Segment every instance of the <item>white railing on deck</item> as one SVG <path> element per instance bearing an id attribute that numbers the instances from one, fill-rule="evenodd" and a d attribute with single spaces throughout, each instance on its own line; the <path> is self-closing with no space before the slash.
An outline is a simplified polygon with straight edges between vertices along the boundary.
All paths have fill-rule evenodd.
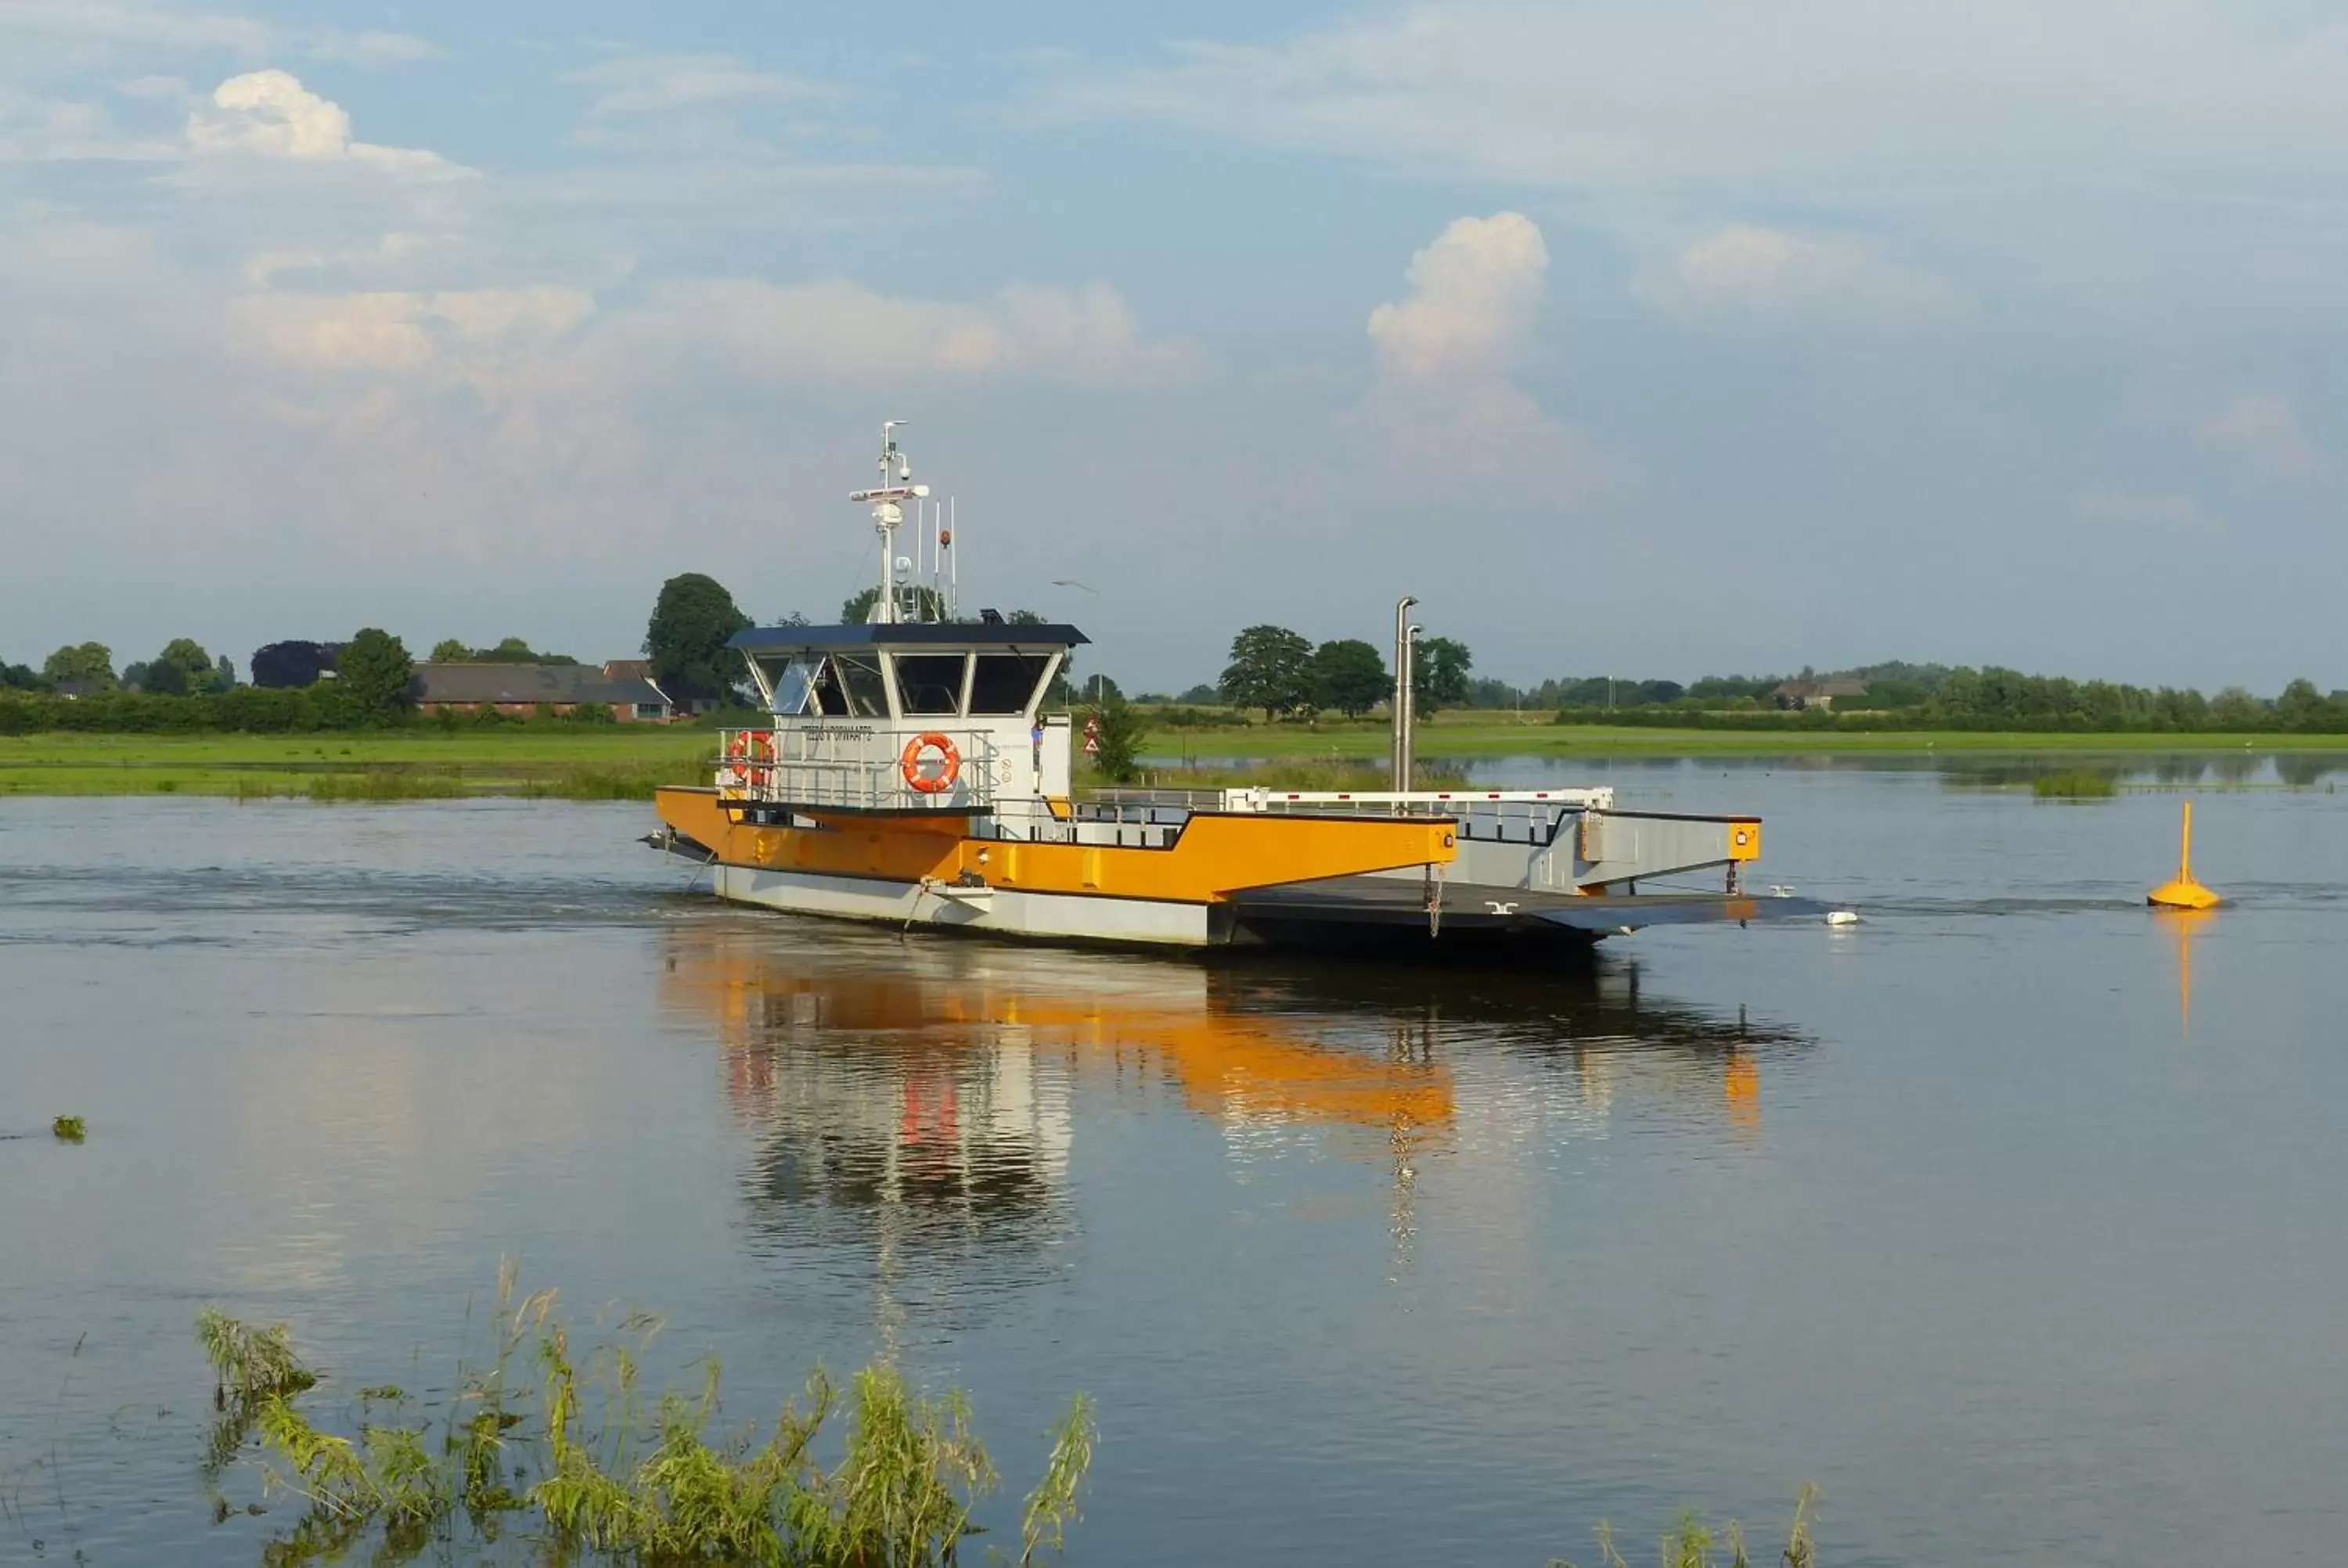
<path id="1" fill-rule="evenodd" d="M 990 808 L 994 803 L 999 755 L 994 738 L 984 732 L 938 730 L 896 733 L 877 727 L 860 733 L 840 727 L 830 728 L 721 731 L 716 785 L 722 796 L 760 804 L 863 810 L 929 810 L 963 812 Z M 954 783 L 941 791 L 916 790 L 903 774 L 902 748 L 919 733 L 940 733 L 953 742 L 961 760 Z M 924 770 L 934 770 L 938 760 L 935 751 L 923 752 Z"/>

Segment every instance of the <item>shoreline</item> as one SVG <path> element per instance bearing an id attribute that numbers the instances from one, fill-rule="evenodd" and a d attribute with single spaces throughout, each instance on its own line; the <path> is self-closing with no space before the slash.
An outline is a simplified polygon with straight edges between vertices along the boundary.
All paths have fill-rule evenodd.
<path id="1" fill-rule="evenodd" d="M 2051 756 L 2120 754 L 2348 753 L 2348 734 L 2302 734 L 2273 733 L 2003 732 L 1934 730 L 1835 733 L 1788 728 L 1782 732 L 1539 723 L 1437 723 L 1421 729 L 1416 753 L 1423 762 L 1509 756 L 1776 756 L 1875 754 L 1924 756 L 1951 753 Z M 1388 736 L 1384 727 L 1321 728 L 1247 727 L 1148 731 L 1140 755 L 1148 766 L 1179 766 L 1186 760 L 1379 759 L 1387 753 Z"/>
<path id="2" fill-rule="evenodd" d="M 659 784 L 699 782 L 716 745 L 713 732 L 695 728 L 638 733 L 547 728 L 454 733 L 434 730 L 294 735 L 49 733 L 0 737 L 0 797 L 169 794 L 348 801 L 492 797 L 649 800 Z M 1437 723 L 1421 732 L 1418 756 L 1428 765 L 1500 757 L 1554 759 L 1562 766 L 1588 758 L 2013 757 L 2116 761 L 2161 755 L 2348 755 L 2348 735 L 1878 732 L 1841 735 L 1540 724 Z M 1152 774 L 1237 764 L 1272 769 L 1379 764 L 1386 751 L 1386 732 L 1373 726 L 1313 729 L 1255 726 L 1149 732 L 1139 761 Z"/>

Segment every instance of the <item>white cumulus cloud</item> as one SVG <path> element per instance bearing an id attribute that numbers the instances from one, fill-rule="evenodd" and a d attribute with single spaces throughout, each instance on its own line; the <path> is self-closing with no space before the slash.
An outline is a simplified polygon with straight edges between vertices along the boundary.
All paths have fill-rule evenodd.
<path id="1" fill-rule="evenodd" d="M 1463 477 L 1494 480 L 1538 467 L 1557 486 L 1585 486 L 1601 466 L 1580 434 L 1550 415 L 1518 380 L 1546 292 L 1550 252 L 1539 226 L 1521 213 L 1506 211 L 1456 220 L 1413 257 L 1406 272 L 1408 292 L 1371 311 L 1365 328 L 1375 355 L 1377 371 L 1365 398 L 1346 422 L 1369 448 L 1366 456 L 1399 485 L 1444 487 Z"/>
<path id="2" fill-rule="evenodd" d="M 1382 374 L 1408 381 L 1498 374 L 1505 367 L 1540 305 L 1550 256 L 1539 227 L 1519 212 L 1503 211 L 1488 218 L 1469 217 L 1456 220 L 1432 243 L 1415 255 L 1406 275 L 1412 287 L 1408 297 L 1378 305 L 1368 317 L 1367 331 L 1378 353 Z"/>
<path id="3" fill-rule="evenodd" d="M 199 156 L 251 158 L 305 161 L 347 161 L 399 172 L 445 174 L 461 172 L 430 150 L 379 146 L 353 140 L 349 116 L 340 106 L 306 88 L 293 74 L 273 67 L 225 79 L 189 117 L 185 131 L 191 149 Z"/>
<path id="4" fill-rule="evenodd" d="M 1754 225 L 1730 225 L 1696 241 L 1661 263 L 1645 269 L 1633 280 L 1632 292 L 1643 301 L 1685 323 L 1725 319 L 1761 324 L 1837 323 L 1850 324 L 1914 324 L 1959 320 L 1971 313 L 1971 302 L 1962 292 L 1942 280 L 1888 260 L 1873 247 L 1855 240 L 1814 237 Z"/>

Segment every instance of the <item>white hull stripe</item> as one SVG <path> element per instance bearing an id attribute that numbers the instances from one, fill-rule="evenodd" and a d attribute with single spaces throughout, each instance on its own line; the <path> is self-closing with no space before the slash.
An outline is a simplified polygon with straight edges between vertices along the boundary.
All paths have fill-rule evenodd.
<path id="1" fill-rule="evenodd" d="M 1209 907 L 1201 904 L 1102 896 L 1054 894 L 997 887 L 983 903 L 960 901 L 918 884 L 870 877 L 775 870 L 728 865 L 713 867 L 714 887 L 720 898 L 791 912 L 1034 938 L 1195 947 L 1209 943 Z"/>

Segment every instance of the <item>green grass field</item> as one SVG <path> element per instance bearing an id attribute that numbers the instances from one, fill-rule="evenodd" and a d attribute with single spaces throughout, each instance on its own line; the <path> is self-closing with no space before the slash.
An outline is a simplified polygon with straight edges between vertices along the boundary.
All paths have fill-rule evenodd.
<path id="1" fill-rule="evenodd" d="M 586 799 L 647 799 L 661 783 L 705 783 L 716 741 L 707 729 L 517 727 L 508 729 L 275 736 L 225 734 L 193 736 L 52 734 L 0 738 L 0 796 L 154 794 L 367 801 L 499 794 Z M 1720 756 L 2000 754 L 2088 757 L 2156 753 L 2242 752 L 2348 752 L 2348 736 L 1991 733 L 1972 732 L 1839 733 L 1802 731 L 1766 733 L 1560 725 L 1475 714 L 1443 717 L 1423 729 L 1418 754 L 1429 764 L 1498 756 L 1715 755 Z M 1368 723 L 1156 729 L 1142 747 L 1152 772 L 1192 759 L 1254 763 L 1245 782 L 1295 783 L 1385 758 L 1388 736 L 1382 726 Z"/>
<path id="2" fill-rule="evenodd" d="M 221 734 L 191 736 L 52 734 L 0 738 L 0 794 L 190 794 L 253 798 L 286 796 L 329 800 L 378 800 L 499 794 L 598 799 L 645 799 L 663 782 L 704 782 L 716 741 L 707 730 L 519 728 L 444 733 L 436 729 L 387 733 L 272 736 Z"/>

